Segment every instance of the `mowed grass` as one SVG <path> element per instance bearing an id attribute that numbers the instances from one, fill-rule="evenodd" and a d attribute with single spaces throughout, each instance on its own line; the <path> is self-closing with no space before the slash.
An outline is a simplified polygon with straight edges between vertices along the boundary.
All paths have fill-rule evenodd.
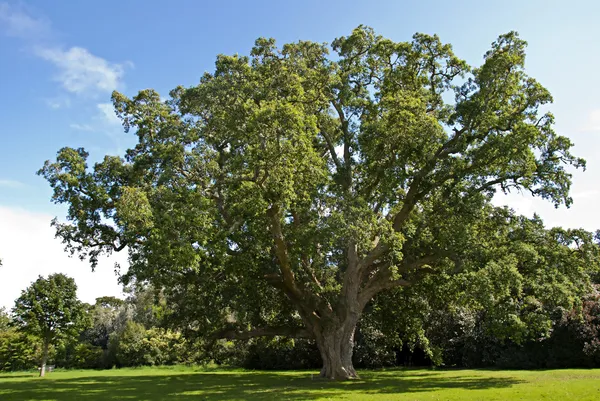
<path id="1" fill-rule="evenodd" d="M 98 371 L 58 371 L 50 373 L 44 378 L 39 378 L 33 373 L 0 374 L 0 400 L 80 400 L 84 401 L 105 400 L 352 400 L 578 400 L 600 400 L 600 370 L 497 371 L 493 370 L 452 370 L 398 369 L 378 371 L 361 371 L 361 379 L 348 382 L 331 382 L 313 378 L 313 372 L 303 371 L 273 372 L 216 369 L 212 370 L 187 367 L 125 369 Z"/>

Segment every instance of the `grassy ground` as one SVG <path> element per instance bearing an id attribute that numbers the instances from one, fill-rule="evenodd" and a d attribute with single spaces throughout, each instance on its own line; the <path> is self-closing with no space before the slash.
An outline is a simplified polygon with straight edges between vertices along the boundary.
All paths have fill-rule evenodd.
<path id="1" fill-rule="evenodd" d="M 55 371 L 40 379 L 33 373 L 0 374 L 0 400 L 78 400 L 86 401 L 105 400 L 349 400 L 542 400 L 600 400 L 600 370 L 501 371 L 479 370 L 406 370 L 362 371 L 360 380 L 348 382 L 330 382 L 311 378 L 311 372 L 294 371 L 290 372 L 265 372 L 234 370 L 215 370 L 178 367 L 168 368 L 150 368 L 97 371 Z"/>

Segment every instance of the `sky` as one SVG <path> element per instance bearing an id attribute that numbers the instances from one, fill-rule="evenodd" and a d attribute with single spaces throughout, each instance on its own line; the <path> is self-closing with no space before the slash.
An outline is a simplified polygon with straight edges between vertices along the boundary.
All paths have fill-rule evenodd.
<path id="1" fill-rule="evenodd" d="M 109 94 L 116 89 L 130 96 L 145 88 L 153 88 L 165 97 L 173 87 L 195 85 L 205 71 L 212 71 L 217 54 L 247 54 L 257 37 L 274 37 L 280 44 L 300 40 L 330 42 L 361 24 L 371 26 L 380 34 L 396 41 L 407 41 L 416 32 L 437 33 L 444 42 L 451 43 L 457 55 L 476 67 L 498 35 L 515 29 L 528 43 L 526 71 L 550 90 L 556 100 L 548 109 L 556 115 L 556 131 L 571 138 L 575 144 L 573 153 L 588 160 L 587 172 L 574 171 L 572 194 L 575 204 L 570 208 L 555 209 L 550 203 L 519 194 L 495 197 L 495 204 L 507 204 L 525 215 L 540 214 L 548 226 L 582 227 L 592 231 L 600 228 L 600 213 L 595 212 L 600 193 L 597 184 L 600 172 L 600 75 L 596 72 L 600 61 L 600 2 L 594 0 L 421 1 L 233 1 L 207 2 L 191 0 L 16 1 L 0 1 L 0 259 L 0 306 L 11 307 L 21 291 L 40 275 L 62 272 L 75 278 L 81 299 L 91 303 L 97 296 L 122 294 L 114 269 L 115 261 L 126 267 L 126 255 L 119 254 L 103 259 L 94 273 L 86 262 L 68 257 L 50 225 L 52 217 L 64 218 L 65 207 L 50 203 L 51 191 L 47 183 L 34 173 L 63 146 L 85 147 L 93 162 L 108 154 L 121 154 L 134 143 L 132 136 L 124 133 L 111 107 Z"/>

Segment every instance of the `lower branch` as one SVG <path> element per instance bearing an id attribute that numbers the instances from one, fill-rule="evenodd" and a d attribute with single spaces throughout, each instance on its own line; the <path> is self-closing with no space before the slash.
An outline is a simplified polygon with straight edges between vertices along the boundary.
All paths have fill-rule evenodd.
<path id="1" fill-rule="evenodd" d="M 359 297 L 360 304 L 364 306 L 378 293 L 384 290 L 400 287 L 408 287 L 414 283 L 403 278 L 394 279 L 389 263 L 382 262 L 372 277 L 368 280 L 366 284 L 360 292 Z M 414 261 L 406 262 L 398 268 L 398 272 L 402 274 L 417 274 L 417 277 L 410 277 L 413 279 L 418 279 L 420 275 L 427 274 L 433 274 L 437 271 L 429 267 L 423 267 L 435 262 L 440 259 L 443 255 L 429 255 Z M 377 263 L 372 266 L 378 266 Z"/>

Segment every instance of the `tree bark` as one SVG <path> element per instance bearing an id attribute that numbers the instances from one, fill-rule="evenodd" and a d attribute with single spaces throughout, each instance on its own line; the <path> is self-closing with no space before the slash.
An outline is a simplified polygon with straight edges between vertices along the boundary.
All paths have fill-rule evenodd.
<path id="1" fill-rule="evenodd" d="M 333 380 L 345 380 L 358 378 L 358 374 L 354 368 L 352 360 L 354 344 L 354 335 L 357 322 L 353 319 L 345 322 L 337 327 L 333 327 L 315 332 L 315 339 L 323 361 L 323 366 L 320 373 L 321 377 Z"/>
<path id="2" fill-rule="evenodd" d="M 40 377 L 44 377 L 45 375 L 46 366 L 48 358 L 48 352 L 49 346 L 48 342 L 44 342 L 43 347 L 42 353 L 42 357 L 40 371 Z"/>

